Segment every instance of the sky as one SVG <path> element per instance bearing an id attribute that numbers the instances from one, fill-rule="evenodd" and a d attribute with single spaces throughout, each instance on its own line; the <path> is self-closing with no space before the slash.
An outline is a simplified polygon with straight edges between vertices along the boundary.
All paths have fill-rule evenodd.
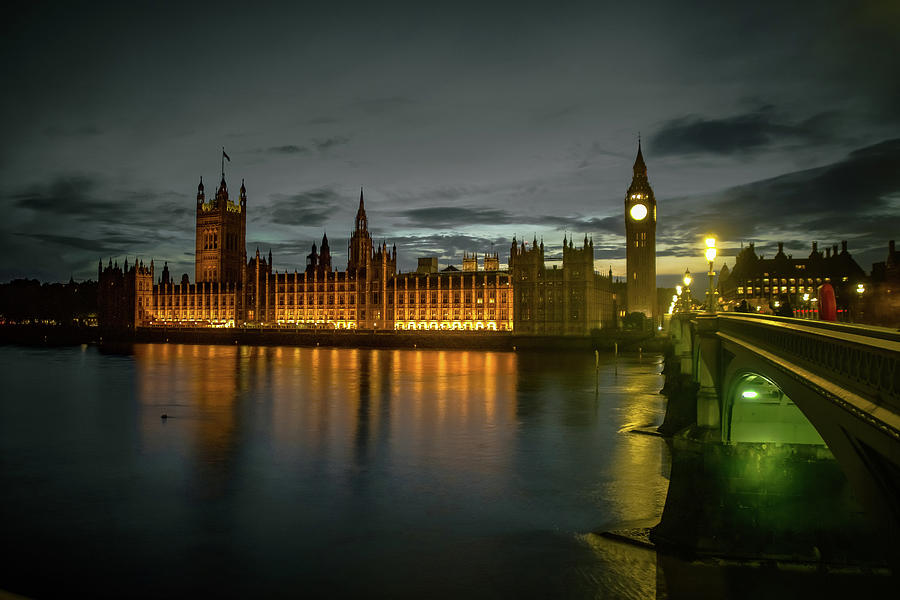
<path id="1" fill-rule="evenodd" d="M 26 276 L 48 281 L 96 278 L 98 260 L 143 259 L 193 277 L 196 188 L 202 175 L 209 198 L 219 180 L 223 145 L 231 159 L 224 168 L 232 198 L 244 179 L 248 195 L 247 254 L 272 251 L 275 270 L 303 270 L 310 245 L 327 232 L 336 267 L 343 267 L 361 186 L 364 190 L 370 230 L 377 242 L 397 243 L 400 270 L 413 270 L 419 256 L 438 256 L 441 265 L 461 264 L 463 252 L 499 252 L 505 264 L 511 237 L 544 239 L 548 260 L 559 257 L 563 235 L 593 236 L 597 270 L 625 274 L 624 205 L 639 137 L 658 205 L 657 264 L 660 285 L 673 284 L 685 268 L 704 272 L 703 237 L 718 237 L 722 266 L 747 242 L 771 257 L 779 240 L 796 257 L 847 239 L 850 251 L 867 272 L 900 231 L 900 2 L 657 2 L 430 3 L 170 3 L 163 2 L 27 3 L 2 21 L 0 185 L 0 281 Z"/>

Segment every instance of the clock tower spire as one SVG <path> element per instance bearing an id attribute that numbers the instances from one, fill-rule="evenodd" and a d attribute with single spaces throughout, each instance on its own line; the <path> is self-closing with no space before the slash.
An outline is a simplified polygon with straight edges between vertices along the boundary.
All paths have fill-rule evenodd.
<path id="1" fill-rule="evenodd" d="M 633 168 L 633 178 L 625 196 L 627 295 L 627 312 L 641 312 L 655 323 L 658 319 L 656 280 L 656 263 L 655 236 L 657 215 L 655 198 L 647 176 L 647 168 L 643 158 L 641 144 L 639 139 L 638 151 Z"/>

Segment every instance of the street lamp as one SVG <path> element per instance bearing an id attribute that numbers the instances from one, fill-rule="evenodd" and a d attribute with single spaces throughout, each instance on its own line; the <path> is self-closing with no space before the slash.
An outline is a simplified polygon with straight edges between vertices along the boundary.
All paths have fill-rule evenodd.
<path id="1" fill-rule="evenodd" d="M 705 240 L 706 245 L 705 256 L 709 264 L 708 279 L 709 277 L 709 286 L 707 308 L 707 312 L 711 313 L 715 313 L 714 282 L 714 278 L 715 274 L 714 269 L 714 262 L 716 255 L 716 241 L 714 237 L 710 237 Z"/>
<path id="2" fill-rule="evenodd" d="M 692 277 L 689 269 L 686 269 L 683 277 L 684 289 L 683 297 L 684 305 L 684 311 L 689 312 L 692 307 L 691 305 L 692 301 L 691 297 L 690 286 L 692 281 Z"/>

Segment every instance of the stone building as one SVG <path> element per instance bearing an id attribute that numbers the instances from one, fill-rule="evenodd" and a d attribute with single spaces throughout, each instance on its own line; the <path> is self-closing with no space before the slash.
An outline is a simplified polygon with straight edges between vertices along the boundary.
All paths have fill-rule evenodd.
<path id="1" fill-rule="evenodd" d="M 202 179 L 197 193 L 195 281 L 191 284 L 186 275 L 177 284 L 170 276 L 167 263 L 157 281 L 153 263 L 100 268 L 99 298 L 101 326 L 131 329 L 141 327 L 278 327 L 395 330 L 467 330 L 510 331 L 546 335 L 586 335 L 592 330 L 616 322 L 611 280 L 593 271 L 593 244 L 586 236 L 581 248 L 564 239 L 562 268 L 546 268 L 543 263 L 543 246 L 529 250 L 513 242 L 508 271 L 502 270 L 498 254 L 464 255 L 462 271 L 451 267 L 438 272 L 436 258 L 420 259 L 416 273 L 397 273 L 397 246 L 375 245 L 370 234 L 362 189 L 354 227 L 349 240 L 346 270 L 335 270 L 326 234 L 318 246 L 313 243 L 304 271 L 280 272 L 274 271 L 271 251 L 264 258 L 257 249 L 254 257 L 246 260 L 246 226 L 247 192 L 242 181 L 237 204 L 230 200 L 224 174 L 212 202 L 206 202 Z"/>
<path id="2" fill-rule="evenodd" d="M 510 250 L 509 267 L 514 295 L 515 331 L 520 334 L 549 335 L 583 335 L 594 329 L 612 326 L 615 322 L 615 299 L 612 290 L 612 278 L 602 276 L 593 270 L 593 241 L 585 236 L 582 248 L 575 247 L 573 241 L 564 237 L 562 268 L 545 266 L 544 244 L 535 238 L 529 249 L 524 241 L 518 246 L 514 236 Z"/>
<path id="3" fill-rule="evenodd" d="M 809 256 L 798 258 L 785 254 L 783 244 L 779 242 L 777 254 L 768 259 L 758 256 L 753 242 L 744 247 L 737 256 L 732 270 L 725 266 L 721 271 L 718 283 L 719 300 L 726 306 L 738 304 L 745 299 L 754 311 L 758 306 L 763 310 L 776 302 L 787 302 L 798 311 L 814 311 L 818 286 L 829 282 L 834 288 L 839 313 L 849 311 L 857 299 L 857 286 L 867 279 L 865 273 L 847 250 L 847 241 L 842 241 L 840 248 L 836 244 L 823 252 L 819 251 L 817 242 L 813 242 Z"/>

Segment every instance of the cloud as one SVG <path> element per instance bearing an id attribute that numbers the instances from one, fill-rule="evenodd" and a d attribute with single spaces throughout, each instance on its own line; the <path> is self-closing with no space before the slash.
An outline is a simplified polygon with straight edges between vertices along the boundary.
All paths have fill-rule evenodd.
<path id="1" fill-rule="evenodd" d="M 502 224 L 514 222 L 511 214 L 506 211 L 498 209 L 487 209 L 460 207 L 440 206 L 436 207 L 409 209 L 399 214 L 407 219 L 409 226 L 427 229 L 449 229 L 478 224 Z"/>
<path id="2" fill-rule="evenodd" d="M 502 254 L 508 250 L 510 240 L 505 237 L 497 237 L 493 238 L 485 236 L 458 234 L 436 234 L 430 235 L 396 236 L 389 239 L 389 245 L 396 243 L 401 270 L 413 270 L 416 266 L 416 258 L 426 256 L 436 256 L 442 265 L 461 263 L 463 252 L 471 252 L 484 253 L 492 250 Z"/>
<path id="3" fill-rule="evenodd" d="M 89 238 L 52 234 L 30 233 L 32 234 L 20 233 L 16 235 L 37 240 L 41 242 L 49 243 L 76 249 L 90 251 L 93 253 L 102 255 L 111 254 L 118 254 L 122 247 L 108 243 L 114 240 L 107 240 L 101 241 L 94 238 Z M 120 243 L 124 240 L 119 239 Z"/>
<path id="4" fill-rule="evenodd" d="M 753 111 L 720 119 L 709 119 L 694 115 L 690 115 L 669 120 L 652 137 L 654 152 L 660 155 L 708 153 L 715 154 L 750 154 L 786 140 L 824 141 L 831 138 L 839 115 L 833 112 L 820 113 L 798 123 L 789 123 L 779 119 L 773 106 L 766 104 Z"/>
<path id="5" fill-rule="evenodd" d="M 149 237 L 159 229 L 176 229 L 185 231 L 194 227 L 188 220 L 192 206 L 184 193 L 160 190 L 113 190 L 106 178 L 85 174 L 56 175 L 48 184 L 31 185 L 9 194 L 13 207 L 33 213 L 45 227 L 53 226 L 70 227 L 75 220 L 93 226 L 104 224 L 112 224 L 118 227 L 132 227 L 147 228 Z M 161 214 L 168 215 L 168 219 L 161 218 Z"/>
<path id="6" fill-rule="evenodd" d="M 90 174 L 76 173 L 55 175 L 45 184 L 31 184 L 5 194 L 4 199 L 10 207 L 8 219 L 0 224 L 0 251 L 4 256 L 5 265 L 0 270 L 0 275 L 19 276 L 30 272 L 41 277 L 60 277 L 59 273 L 91 277 L 98 256 L 143 255 L 172 260 L 193 243 L 192 200 L 180 192 L 148 189 L 119 189 L 107 178 Z"/>
<path id="7" fill-rule="evenodd" d="M 319 227 L 326 223 L 336 210 L 342 206 L 346 199 L 335 191 L 333 187 L 321 187 L 290 195 L 284 194 L 274 194 L 270 197 L 274 200 L 270 207 L 257 211 L 257 215 L 253 217 L 253 221 L 270 220 L 279 224 L 300 226 Z"/>
<path id="8" fill-rule="evenodd" d="M 115 211 L 116 207 L 113 203 L 97 199 L 95 193 L 101 181 L 98 177 L 81 174 L 57 176 L 47 185 L 33 185 L 10 195 L 16 208 L 25 209 L 37 212 L 42 212 L 89 217 L 97 217 L 109 211 Z"/>
<path id="9" fill-rule="evenodd" d="M 307 153 L 311 150 L 303 146 L 291 145 L 284 145 L 280 146 L 276 146 L 268 148 L 267 152 L 277 154 L 296 154 Z"/>
<path id="10" fill-rule="evenodd" d="M 291 144 L 270 147 L 260 151 L 272 154 L 290 155 L 303 154 L 308 154 L 314 150 L 320 154 L 324 154 L 337 147 L 350 143 L 350 138 L 346 136 L 330 136 L 332 137 L 314 138 L 310 141 L 310 146 Z"/>
<path id="11" fill-rule="evenodd" d="M 684 198 L 671 200 L 660 208 L 660 239 L 674 245 L 683 244 L 689 246 L 707 231 L 715 232 L 722 240 L 741 240 L 770 239 L 774 236 L 814 239 L 823 236 L 841 239 L 864 237 L 871 239 L 886 239 L 894 237 L 900 228 L 900 171 L 896 167 L 900 162 L 900 139 L 893 139 L 853 151 L 842 160 L 822 167 L 790 173 L 777 177 L 730 188 L 693 201 Z"/>
<path id="12" fill-rule="evenodd" d="M 331 136 L 333 137 L 321 138 L 314 138 L 312 142 L 316 149 L 321 153 L 326 152 L 336 147 L 349 143 L 350 138 L 345 136 Z"/>

